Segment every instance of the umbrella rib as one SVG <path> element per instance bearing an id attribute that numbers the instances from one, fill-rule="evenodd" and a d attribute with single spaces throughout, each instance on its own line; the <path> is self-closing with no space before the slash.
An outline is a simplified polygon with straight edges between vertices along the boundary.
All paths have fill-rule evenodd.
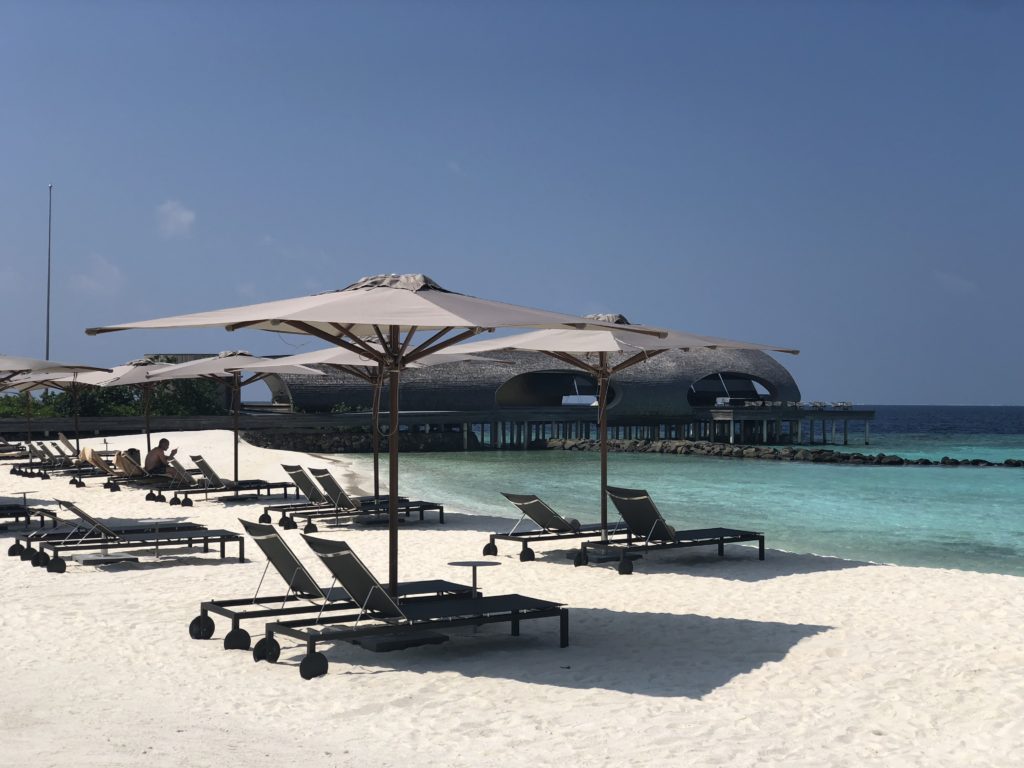
<path id="1" fill-rule="evenodd" d="M 365 372 L 357 366 L 329 364 L 324 364 L 330 368 L 356 377 L 368 383 L 373 384 L 375 380 L 374 376 Z"/>
<path id="2" fill-rule="evenodd" d="M 408 349 L 409 346 L 412 341 L 414 335 L 418 330 L 418 326 L 411 326 L 402 344 L 397 357 L 400 361 L 402 359 Z M 436 338 L 437 334 L 431 338 Z"/>
<path id="3" fill-rule="evenodd" d="M 228 331 L 233 331 L 246 328 L 266 321 L 262 320 L 254 320 L 252 321 L 246 321 L 238 323 L 227 324 L 224 328 Z"/>
<path id="4" fill-rule="evenodd" d="M 477 327 L 464 330 L 452 337 L 445 339 L 431 347 L 427 348 L 429 342 L 437 339 L 439 334 L 419 345 L 404 357 L 403 363 L 407 365 L 429 355 L 451 346 L 480 333 L 485 329 Z"/>
<path id="5" fill-rule="evenodd" d="M 543 351 L 544 354 L 581 369 L 596 375 L 600 374 L 600 369 L 568 353 L 553 351 Z"/>
<path id="6" fill-rule="evenodd" d="M 351 332 L 351 324 L 330 323 L 331 327 L 337 330 L 341 337 L 346 337 L 352 341 L 356 345 L 368 351 L 372 349 L 363 339 Z"/>
<path id="7" fill-rule="evenodd" d="M 665 349 L 658 349 L 639 352 L 622 362 L 612 367 L 610 371 L 613 374 L 627 368 L 651 358 L 668 350 Z"/>
<path id="8" fill-rule="evenodd" d="M 335 336 L 312 325 L 299 321 L 287 321 L 288 325 L 304 332 L 359 355 L 365 355 L 378 362 L 382 359 L 382 354 L 371 346 L 359 347 L 339 336 Z M 351 335 L 347 329 L 339 328 L 338 330 L 343 334 L 362 343 L 362 340 Z"/>

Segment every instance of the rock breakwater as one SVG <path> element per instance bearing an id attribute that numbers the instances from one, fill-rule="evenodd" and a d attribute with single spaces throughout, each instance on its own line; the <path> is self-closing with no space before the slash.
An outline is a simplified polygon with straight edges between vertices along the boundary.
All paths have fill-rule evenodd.
<path id="1" fill-rule="evenodd" d="M 940 461 L 924 458 L 910 459 L 886 453 L 870 454 L 794 446 L 781 447 L 725 444 L 704 441 L 615 439 L 609 441 L 609 450 L 617 452 L 670 454 L 708 456 L 713 457 L 858 465 L 899 466 L 923 466 L 1024 467 L 1024 459 L 1010 459 L 997 463 L 981 459 L 958 459 L 944 456 Z M 596 451 L 600 448 L 597 440 L 579 439 L 550 439 L 543 442 L 546 448 L 558 450 Z"/>

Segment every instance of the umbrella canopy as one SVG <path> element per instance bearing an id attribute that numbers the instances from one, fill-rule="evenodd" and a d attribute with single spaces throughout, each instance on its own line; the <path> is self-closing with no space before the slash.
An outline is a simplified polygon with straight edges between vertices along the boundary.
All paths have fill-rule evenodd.
<path id="1" fill-rule="evenodd" d="M 583 328 L 603 325 L 574 316 L 486 300 L 446 290 L 425 275 L 379 275 L 362 279 L 343 289 L 313 295 L 246 306 L 87 329 L 89 335 L 129 329 L 151 329 L 197 327 L 224 327 L 230 330 L 245 328 L 315 335 L 335 343 L 337 339 L 377 338 L 382 328 L 395 328 L 401 334 L 409 331 L 466 328 L 478 331 L 502 327 L 556 327 Z M 415 350 L 409 350 L 410 361 L 416 357 Z"/>
<path id="2" fill-rule="evenodd" d="M 146 373 L 147 382 L 155 382 L 179 379 L 201 378 L 216 380 L 231 387 L 232 401 L 234 442 L 233 461 L 234 465 L 235 495 L 238 495 L 239 466 L 238 453 L 240 407 L 240 391 L 242 387 L 264 379 L 269 374 L 264 372 L 262 367 L 275 363 L 274 359 L 257 357 L 243 351 L 230 351 L 214 356 L 164 366 Z M 322 375 L 320 371 L 301 365 L 287 364 L 271 371 L 301 375 Z M 247 370 L 255 374 L 243 381 L 241 377 L 241 366 L 248 366 Z"/>
<path id="3" fill-rule="evenodd" d="M 143 358 L 131 361 L 121 366 L 115 366 L 109 374 L 94 372 L 77 375 L 77 383 L 105 388 L 119 386 L 132 386 L 142 391 L 143 409 L 147 447 L 147 454 L 151 447 L 150 410 L 151 399 L 156 383 L 148 380 L 148 373 L 170 366 L 168 363 L 154 361 Z"/>
<path id="4" fill-rule="evenodd" d="M 110 369 L 99 367 L 14 356 L 0 355 L 0 383 L 21 375 L 34 373 L 55 375 L 89 371 L 110 371 Z"/>
<path id="5" fill-rule="evenodd" d="M 34 388 L 51 386 L 53 380 L 65 375 L 93 371 L 110 373 L 110 369 L 100 367 L 14 356 L 0 355 L 0 390 L 15 387 L 26 392 Z M 27 412 L 28 432 L 27 439 L 31 441 L 31 397 L 26 404 Z"/>
<path id="6" fill-rule="evenodd" d="M 612 375 L 670 349 L 721 348 L 771 351 L 798 354 L 796 349 L 724 339 L 674 331 L 663 331 L 660 336 L 636 332 L 637 326 L 630 324 L 623 315 L 591 315 L 587 318 L 615 324 L 615 328 L 587 330 L 543 330 L 457 345 L 453 350 L 468 353 L 481 353 L 500 350 L 521 350 L 541 352 L 570 365 L 590 373 L 597 379 L 601 478 L 600 506 L 602 539 L 607 538 L 607 413 L 606 409 L 609 382 Z"/>
<path id="7" fill-rule="evenodd" d="M 203 327 L 223 327 L 229 330 L 245 328 L 311 335 L 351 351 L 362 352 L 388 371 L 393 431 L 397 431 L 400 371 L 408 364 L 482 332 L 499 327 L 541 328 L 607 328 L 604 322 L 477 298 L 446 290 L 424 274 L 411 275 L 380 275 L 364 278 L 343 289 L 310 296 L 145 321 L 86 329 L 89 335 L 129 329 Z M 398 462 L 397 439 L 389 443 L 389 586 L 394 594 L 398 580 Z M 425 338 L 416 338 L 420 331 L 434 331 Z M 379 349 L 366 342 L 368 338 L 377 341 Z"/>

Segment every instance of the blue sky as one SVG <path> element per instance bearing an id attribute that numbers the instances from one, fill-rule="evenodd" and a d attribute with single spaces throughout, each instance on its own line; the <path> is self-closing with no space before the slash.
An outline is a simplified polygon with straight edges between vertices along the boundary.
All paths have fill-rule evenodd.
<path id="1" fill-rule="evenodd" d="M 51 357 L 112 365 L 148 352 L 243 350 L 270 355 L 308 342 L 255 332 L 131 332 L 88 338 L 84 327 L 308 294 L 379 272 L 424 272 L 455 291 L 567 312 L 619 311 L 632 320 L 703 333 L 800 347 L 800 358 L 783 357 L 807 398 L 878 403 L 1024 404 L 1024 370 L 1018 336 L 1024 230 L 1024 102 L 1022 95 L 1024 6 L 1007 2 L 835 2 L 6 2 L 0 13 L 0 352 L 42 356 L 44 347 L 47 184 L 55 184 Z"/>

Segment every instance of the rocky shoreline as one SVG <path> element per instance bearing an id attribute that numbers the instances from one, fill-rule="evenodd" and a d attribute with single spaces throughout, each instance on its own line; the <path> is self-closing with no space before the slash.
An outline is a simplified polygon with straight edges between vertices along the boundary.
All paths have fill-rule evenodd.
<path id="1" fill-rule="evenodd" d="M 617 452 L 691 455 L 732 458 L 858 465 L 901 466 L 925 466 L 1024 467 L 1024 459 L 1010 459 L 997 463 L 981 459 L 959 459 L 945 457 L 937 461 L 923 458 L 917 459 L 908 459 L 895 455 L 881 453 L 873 454 L 839 451 L 823 448 L 756 446 L 681 440 L 628 440 L 616 439 L 609 441 L 609 450 Z M 591 439 L 550 439 L 543 442 L 546 448 L 556 450 L 598 451 L 599 441 Z"/>

